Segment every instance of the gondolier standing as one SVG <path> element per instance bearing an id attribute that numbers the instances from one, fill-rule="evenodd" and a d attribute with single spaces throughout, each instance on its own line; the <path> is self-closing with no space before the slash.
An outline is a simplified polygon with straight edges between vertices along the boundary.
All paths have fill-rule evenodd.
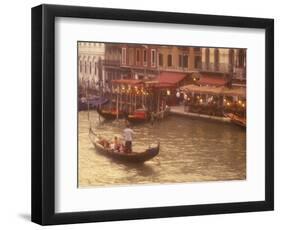
<path id="1" fill-rule="evenodd" d="M 129 124 L 127 124 L 126 127 L 123 132 L 125 143 L 125 150 L 123 150 L 127 153 L 133 152 L 132 151 L 132 137 L 134 133 L 135 132 L 131 129 Z"/>

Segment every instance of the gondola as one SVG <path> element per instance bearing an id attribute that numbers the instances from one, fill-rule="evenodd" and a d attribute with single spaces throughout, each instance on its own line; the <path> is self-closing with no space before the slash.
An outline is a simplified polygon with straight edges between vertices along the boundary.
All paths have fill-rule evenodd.
<path id="1" fill-rule="evenodd" d="M 134 115 L 128 115 L 126 118 L 130 123 L 135 124 L 140 124 L 148 121 L 150 120 L 146 117 L 141 117 Z"/>
<path id="2" fill-rule="evenodd" d="M 113 120 L 117 118 L 117 111 L 112 109 L 113 110 L 105 109 L 97 108 L 97 113 L 102 117 L 107 120 Z M 118 113 L 118 118 L 124 118 L 124 113 L 120 111 Z"/>
<path id="3" fill-rule="evenodd" d="M 145 110 L 140 109 L 135 111 L 134 113 L 127 116 L 126 118 L 130 123 L 135 124 L 140 124 L 142 123 L 151 121 L 151 116 L 154 116 L 153 120 L 161 120 L 167 117 L 170 113 L 170 108 L 168 107 L 163 111 L 161 111 L 157 113 L 150 114 Z"/>
<path id="4" fill-rule="evenodd" d="M 142 109 L 140 109 L 136 110 L 133 114 L 129 114 L 126 118 L 130 123 L 134 124 L 138 124 L 143 123 L 149 121 L 149 115 L 147 111 Z"/>
<path id="5" fill-rule="evenodd" d="M 103 105 L 104 105 L 110 101 L 108 99 L 103 97 L 95 96 L 96 97 L 92 97 L 88 99 L 87 99 L 84 97 L 80 98 L 79 101 L 78 105 L 79 111 L 81 111 L 91 109 L 95 109 Z"/>
<path id="6" fill-rule="evenodd" d="M 90 128 L 90 134 L 89 132 L 90 139 L 93 144 L 98 152 L 108 157 L 122 162 L 141 163 L 142 163 L 149 160 L 153 158 L 159 154 L 160 146 L 159 142 L 156 147 L 150 147 L 144 151 L 142 152 L 133 152 L 129 153 L 119 152 L 109 149 L 106 148 L 98 142 L 98 140 L 93 137 L 93 133 Z"/>
<path id="7" fill-rule="evenodd" d="M 229 118 L 230 118 L 231 122 L 234 124 L 239 126 L 243 128 L 246 128 L 246 119 L 238 116 L 232 113 L 228 113 L 224 115 Z"/>

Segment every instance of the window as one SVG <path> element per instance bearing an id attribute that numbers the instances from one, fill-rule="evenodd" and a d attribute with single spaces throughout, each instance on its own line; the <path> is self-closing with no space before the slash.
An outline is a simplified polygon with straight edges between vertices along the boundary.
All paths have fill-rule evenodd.
<path id="1" fill-rule="evenodd" d="M 140 59 L 140 51 L 138 48 L 136 51 L 136 61 L 139 65 Z"/>
<path id="2" fill-rule="evenodd" d="M 195 56 L 195 67 L 196 69 L 200 69 L 201 67 L 201 56 Z"/>
<path id="3" fill-rule="evenodd" d="M 206 48 L 205 57 L 205 62 L 208 68 L 210 60 L 210 55 L 209 48 Z"/>
<path id="4" fill-rule="evenodd" d="M 179 67 L 187 68 L 188 66 L 188 56 L 185 54 L 181 55 L 179 55 Z"/>
<path id="5" fill-rule="evenodd" d="M 238 54 L 239 52 L 238 60 L 238 67 L 243 67 L 245 62 L 245 58 L 246 54 L 245 56 L 245 51 L 241 49 L 240 48 Z"/>
<path id="6" fill-rule="evenodd" d="M 134 65 L 134 48 L 129 48 L 129 65 Z"/>
<path id="7" fill-rule="evenodd" d="M 155 66 L 156 64 L 156 51 L 157 50 L 153 49 L 151 51 L 151 66 Z"/>
<path id="8" fill-rule="evenodd" d="M 234 53 L 233 49 L 230 49 L 229 52 L 229 64 L 232 65 L 234 64 Z"/>
<path id="9" fill-rule="evenodd" d="M 188 55 L 183 55 L 182 62 L 182 66 L 185 68 L 189 67 L 188 66 Z"/>
<path id="10" fill-rule="evenodd" d="M 97 63 L 95 61 L 95 76 L 97 73 Z"/>
<path id="11" fill-rule="evenodd" d="M 179 67 L 182 67 L 182 63 L 183 59 L 182 61 L 182 55 L 179 55 L 179 61 L 178 59 L 179 63 Z"/>
<path id="12" fill-rule="evenodd" d="M 92 74 L 92 63 L 90 61 L 89 68 L 90 66 L 89 72 L 90 70 L 90 74 Z"/>
<path id="13" fill-rule="evenodd" d="M 163 54 L 159 53 L 158 58 L 158 62 L 159 66 L 163 66 Z"/>
<path id="14" fill-rule="evenodd" d="M 126 65 L 126 48 L 122 48 L 122 64 Z"/>
<path id="15" fill-rule="evenodd" d="M 144 65 L 147 65 L 147 50 L 144 50 L 143 53 L 143 59 Z"/>
<path id="16" fill-rule="evenodd" d="M 80 66 L 79 70 L 80 68 L 80 73 L 82 73 L 82 61 L 80 61 L 80 62 L 79 68 Z"/>
<path id="17" fill-rule="evenodd" d="M 214 54 L 214 60 L 215 70 L 218 70 L 219 68 L 219 49 L 215 49 Z"/>
<path id="18" fill-rule="evenodd" d="M 172 56 L 170 53 L 167 58 L 167 62 L 169 67 L 173 66 L 172 65 Z"/>

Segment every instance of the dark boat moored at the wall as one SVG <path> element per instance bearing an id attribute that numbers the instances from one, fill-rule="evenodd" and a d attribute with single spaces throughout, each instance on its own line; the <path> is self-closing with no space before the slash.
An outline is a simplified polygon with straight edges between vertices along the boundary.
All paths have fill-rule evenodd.
<path id="1" fill-rule="evenodd" d="M 134 115 L 128 115 L 126 118 L 130 123 L 135 124 L 140 124 L 148 121 L 150 120 L 146 117 L 141 117 Z"/>
<path id="2" fill-rule="evenodd" d="M 101 106 L 107 104 L 109 100 L 107 98 L 103 97 L 95 96 L 96 97 L 92 97 L 87 100 L 85 97 L 80 98 L 79 100 L 78 107 L 79 111 L 81 111 L 91 109 L 95 109 Z"/>
<path id="3" fill-rule="evenodd" d="M 142 109 L 138 109 L 140 110 L 136 110 L 133 114 L 129 114 L 126 118 L 130 123 L 135 124 L 143 123 L 149 121 L 149 115 L 147 111 Z"/>
<path id="4" fill-rule="evenodd" d="M 107 120 L 113 120 L 119 118 L 123 118 L 125 117 L 124 113 L 120 111 L 117 114 L 117 110 L 113 109 L 107 109 L 97 108 L 97 113 L 102 117 Z"/>
<path id="5" fill-rule="evenodd" d="M 130 123 L 135 124 L 140 124 L 146 122 L 152 122 L 155 120 L 162 120 L 167 117 L 170 113 L 170 109 L 169 107 L 162 111 L 157 112 L 159 113 L 153 112 L 155 113 L 149 113 L 148 111 L 140 109 L 135 111 L 134 113 L 127 116 L 126 118 Z"/>
<path id="6" fill-rule="evenodd" d="M 234 124 L 239 126 L 243 128 L 246 128 L 246 118 L 242 117 L 240 117 L 232 113 L 228 113 L 224 115 L 229 118 L 230 118 L 231 122 Z"/>

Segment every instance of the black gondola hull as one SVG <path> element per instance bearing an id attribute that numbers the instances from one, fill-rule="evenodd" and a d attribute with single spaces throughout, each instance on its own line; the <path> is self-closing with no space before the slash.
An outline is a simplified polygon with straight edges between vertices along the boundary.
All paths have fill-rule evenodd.
<path id="1" fill-rule="evenodd" d="M 127 153 L 123 153 L 112 151 L 114 150 L 105 149 L 103 146 L 96 142 L 94 142 L 94 145 L 96 149 L 99 153 L 116 160 L 125 162 L 138 163 L 142 163 L 149 160 L 153 158 L 159 154 L 159 148 L 160 150 L 159 143 L 157 147 L 147 149 L 146 151 L 137 153 L 138 152 Z"/>
<path id="2" fill-rule="evenodd" d="M 115 120 L 117 118 L 117 114 L 113 113 L 109 111 L 104 111 L 98 108 L 97 107 L 97 111 L 100 116 L 107 120 Z M 118 114 L 118 118 L 124 118 L 124 117 L 123 113 L 119 113 L 121 114 Z"/>

